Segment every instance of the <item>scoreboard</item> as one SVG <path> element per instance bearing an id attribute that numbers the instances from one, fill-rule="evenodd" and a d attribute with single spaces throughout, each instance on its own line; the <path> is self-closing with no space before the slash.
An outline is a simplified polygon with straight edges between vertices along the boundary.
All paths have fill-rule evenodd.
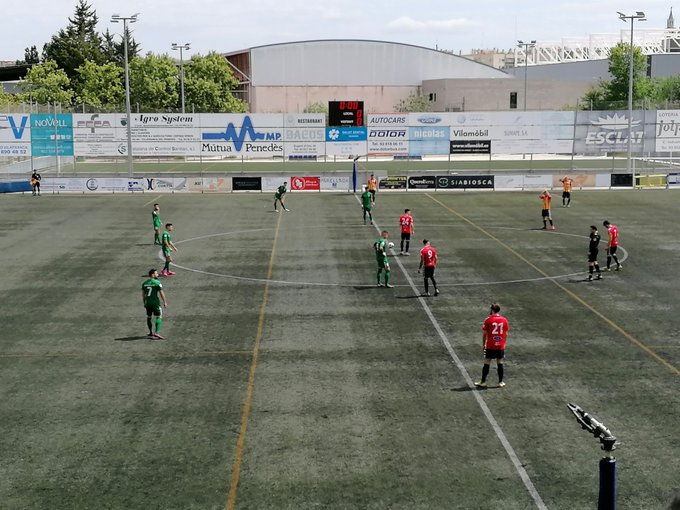
<path id="1" fill-rule="evenodd" d="M 332 127 L 355 126 L 364 126 L 364 101 L 329 101 L 329 126 Z"/>

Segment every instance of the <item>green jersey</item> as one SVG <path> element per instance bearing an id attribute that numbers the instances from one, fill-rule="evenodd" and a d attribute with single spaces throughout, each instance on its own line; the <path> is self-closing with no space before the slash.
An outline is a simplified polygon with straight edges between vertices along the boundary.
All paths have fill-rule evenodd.
<path id="1" fill-rule="evenodd" d="M 382 261 L 386 259 L 387 255 L 386 256 L 387 242 L 384 238 L 380 237 L 374 242 L 374 247 L 376 254 L 376 258 L 378 261 Z"/>
<path id="2" fill-rule="evenodd" d="M 148 307 L 161 307 L 160 294 L 162 290 L 162 285 L 160 281 L 152 278 L 147 280 L 143 282 L 142 287 L 144 295 L 144 305 Z"/>
<path id="3" fill-rule="evenodd" d="M 152 210 L 152 217 L 154 229 L 160 229 L 161 225 L 161 220 L 159 214 L 156 210 Z"/>
<path id="4" fill-rule="evenodd" d="M 281 185 L 282 186 L 279 186 L 275 195 L 276 198 L 280 198 L 287 192 L 287 188 L 285 186 Z"/>
<path id="5" fill-rule="evenodd" d="M 370 210 L 372 206 L 372 195 L 369 191 L 365 191 L 361 196 L 363 208 L 367 210 Z"/>
<path id="6" fill-rule="evenodd" d="M 171 249 L 170 246 L 171 241 L 172 243 L 172 237 L 170 232 L 168 231 L 164 231 L 162 235 L 162 243 L 163 251 L 167 252 L 169 253 Z"/>

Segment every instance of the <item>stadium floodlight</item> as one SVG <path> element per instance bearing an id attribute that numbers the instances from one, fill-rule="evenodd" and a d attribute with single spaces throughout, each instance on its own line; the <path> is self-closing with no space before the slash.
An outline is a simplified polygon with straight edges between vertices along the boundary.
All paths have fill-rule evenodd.
<path id="1" fill-rule="evenodd" d="M 113 14 L 111 18 L 111 23 L 123 22 L 124 64 L 125 84 L 126 106 L 126 117 L 127 147 L 128 173 L 128 177 L 133 177 L 133 160 L 132 151 L 131 128 L 131 115 L 130 92 L 129 75 L 128 52 L 128 37 L 129 39 L 128 23 L 135 23 L 140 13 L 136 13 L 130 16 L 122 16 L 118 14 Z"/>
<path id="2" fill-rule="evenodd" d="M 644 12 L 638 11 L 633 15 L 627 15 L 617 11 L 620 20 L 624 22 L 630 21 L 630 53 L 628 93 L 628 128 L 627 151 L 627 172 L 632 175 L 632 184 L 635 189 L 635 173 L 632 167 L 632 121 L 633 99 L 633 87 L 634 65 L 634 42 L 633 38 L 634 30 L 634 21 L 647 21 Z"/>
<path id="3" fill-rule="evenodd" d="M 518 46 L 524 48 L 524 105 L 523 110 L 526 111 L 527 107 L 527 76 L 528 54 L 529 50 L 534 48 L 536 45 L 536 40 L 532 40 L 529 42 L 525 42 L 521 40 L 518 40 Z"/>
<path id="4" fill-rule="evenodd" d="M 180 74 L 181 96 L 181 110 L 184 115 L 185 111 L 185 104 L 184 81 L 184 77 L 183 54 L 183 50 L 190 50 L 190 42 L 183 45 L 179 45 L 173 42 L 171 48 L 174 50 L 179 50 L 180 54 Z"/>

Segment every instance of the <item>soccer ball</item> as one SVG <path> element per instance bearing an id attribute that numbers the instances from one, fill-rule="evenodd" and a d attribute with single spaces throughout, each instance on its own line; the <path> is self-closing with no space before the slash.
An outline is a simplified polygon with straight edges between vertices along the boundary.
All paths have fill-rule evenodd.
<path id="1" fill-rule="evenodd" d="M 394 248 L 394 243 L 392 242 L 388 242 L 387 247 L 388 245 L 389 250 L 390 249 Z"/>

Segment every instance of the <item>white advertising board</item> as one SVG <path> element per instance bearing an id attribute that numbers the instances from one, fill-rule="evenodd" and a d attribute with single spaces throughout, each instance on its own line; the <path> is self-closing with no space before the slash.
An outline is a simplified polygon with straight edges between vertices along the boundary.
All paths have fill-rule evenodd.
<path id="1" fill-rule="evenodd" d="M 657 110 L 656 116 L 655 137 L 655 151 L 660 152 L 676 152 L 680 151 L 680 110 Z"/>
<path id="2" fill-rule="evenodd" d="M 6 157 L 27 156 L 31 155 L 30 119 L 28 114 L 9 114 L 5 115 L 0 115 L 0 157 Z"/>

